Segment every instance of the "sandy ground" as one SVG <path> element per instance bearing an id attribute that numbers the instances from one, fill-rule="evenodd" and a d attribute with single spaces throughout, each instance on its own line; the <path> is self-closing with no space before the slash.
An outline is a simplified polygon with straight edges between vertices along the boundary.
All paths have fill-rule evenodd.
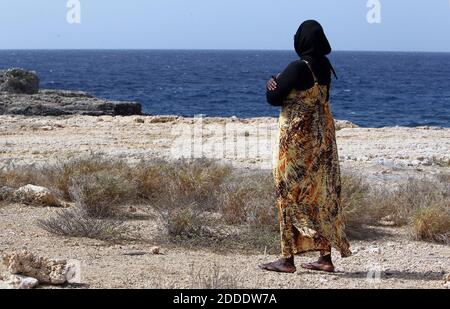
<path id="1" fill-rule="evenodd" d="M 0 204 L 0 254 L 25 248 L 39 255 L 81 260 L 83 287 L 98 288 L 122 288 L 195 287 L 199 271 L 204 276 L 212 273 L 215 265 L 222 275 L 232 276 L 240 288 L 442 288 L 444 274 L 450 272 L 450 246 L 410 241 L 406 229 L 382 228 L 383 236 L 372 240 L 351 242 L 355 255 L 345 260 L 334 254 L 338 272 L 334 274 L 313 273 L 299 268 L 298 273 L 290 275 L 261 272 L 256 265 L 277 258 L 260 252 L 249 255 L 232 253 L 224 254 L 162 246 L 162 255 L 149 254 L 151 246 L 158 245 L 152 238 L 157 224 L 150 220 L 128 222 L 138 227 L 143 238 L 139 241 L 113 245 L 95 240 L 58 237 L 50 235 L 36 226 L 36 219 L 50 217 L 55 209 Z M 44 164 L 85 154 L 98 153 L 131 161 L 158 158 L 168 159 L 188 155 L 222 158 L 240 168 L 255 169 L 271 169 L 271 147 L 276 138 L 276 118 L 260 118 L 244 120 L 224 118 L 196 120 L 167 117 L 94 117 L 84 116 L 62 117 L 46 117 L 0 116 L 0 168 Z M 376 185 L 392 181 L 396 183 L 408 177 L 430 176 L 443 172 L 449 172 L 450 148 L 450 129 L 434 128 L 407 128 L 396 127 L 379 129 L 357 128 L 344 128 L 337 132 L 340 158 L 344 171 L 360 171 Z M 297 264 L 312 260 L 311 256 L 297 257 Z M 148 252 L 143 255 L 131 256 L 125 254 L 139 251 Z M 203 139 L 203 148 L 198 148 L 198 138 Z M 374 274 L 375 279 L 367 279 L 368 275 Z M 4 273 L 4 267 L 0 265 L 0 273 Z"/>
<path id="2" fill-rule="evenodd" d="M 70 287 L 101 288 L 187 288 L 198 287 L 199 277 L 206 278 L 218 270 L 221 276 L 229 276 L 234 279 L 238 288 L 444 288 L 443 276 L 450 270 L 450 246 L 411 241 L 407 239 L 406 231 L 401 229 L 383 228 L 384 235 L 380 238 L 367 241 L 352 241 L 354 256 L 342 260 L 335 251 L 334 255 L 337 272 L 333 274 L 315 273 L 299 268 L 296 274 L 283 274 L 263 272 L 256 266 L 260 263 L 274 260 L 276 256 L 264 255 L 264 252 L 256 252 L 252 255 L 231 253 L 227 254 L 218 254 L 207 251 L 189 250 L 173 247 L 169 248 L 162 246 L 162 255 L 153 255 L 149 252 L 151 247 L 159 244 L 152 241 L 151 237 L 135 242 L 111 245 L 100 241 L 52 236 L 35 226 L 35 220 L 53 215 L 54 209 L 9 205 L 0 208 L 0 225 L 2 229 L 0 236 L 0 254 L 25 248 L 39 255 L 80 260 L 83 285 Z M 133 221 L 129 224 L 142 227 L 141 234 L 148 235 L 145 231 L 155 229 L 151 221 Z M 297 267 L 300 263 L 312 261 L 314 256 L 297 256 Z M 125 254 L 144 251 L 146 255 L 130 256 Z M 0 272 L 5 272 L 4 266 L 0 266 Z"/>

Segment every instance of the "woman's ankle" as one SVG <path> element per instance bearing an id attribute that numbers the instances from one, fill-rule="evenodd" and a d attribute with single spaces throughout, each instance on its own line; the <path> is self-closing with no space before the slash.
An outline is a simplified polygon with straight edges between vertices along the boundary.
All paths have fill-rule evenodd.
<path id="1" fill-rule="evenodd" d="M 292 257 L 283 257 L 283 259 L 285 263 L 294 265 L 294 256 L 290 256 Z"/>
<path id="2" fill-rule="evenodd" d="M 331 253 L 326 255 L 321 255 L 319 259 L 319 262 L 322 263 L 332 264 L 332 258 Z"/>

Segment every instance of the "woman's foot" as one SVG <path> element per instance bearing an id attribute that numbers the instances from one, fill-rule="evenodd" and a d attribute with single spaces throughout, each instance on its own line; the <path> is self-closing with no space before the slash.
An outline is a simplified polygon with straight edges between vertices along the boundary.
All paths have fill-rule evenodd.
<path id="1" fill-rule="evenodd" d="M 287 259 L 286 258 L 282 258 L 278 260 L 271 263 L 270 263 L 259 265 L 260 268 L 267 271 L 281 272 L 284 273 L 292 273 L 296 272 L 296 268 L 294 262 L 294 257 Z"/>
<path id="2" fill-rule="evenodd" d="M 327 255 L 325 256 L 321 256 L 317 262 L 309 263 L 302 264 L 301 267 L 310 270 L 319 271 L 330 272 L 334 272 L 335 268 L 333 264 L 331 259 L 331 255 Z"/>

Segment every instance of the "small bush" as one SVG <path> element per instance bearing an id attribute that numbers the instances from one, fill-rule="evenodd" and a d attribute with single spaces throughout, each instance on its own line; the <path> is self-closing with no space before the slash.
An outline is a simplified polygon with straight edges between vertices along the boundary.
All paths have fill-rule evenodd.
<path id="1" fill-rule="evenodd" d="M 153 203 L 157 203 L 161 196 L 168 193 L 168 184 L 173 180 L 168 176 L 173 173 L 174 166 L 167 162 L 158 160 L 159 161 L 145 162 L 141 162 L 131 170 L 131 178 L 136 187 L 137 197 L 140 199 Z"/>
<path id="2" fill-rule="evenodd" d="M 51 187 L 59 192 L 64 199 L 69 200 L 71 199 L 71 195 L 70 191 L 73 179 L 80 177 L 104 172 L 108 172 L 113 174 L 117 174 L 117 171 L 126 168 L 126 166 L 122 161 L 116 160 L 112 161 L 98 156 L 91 156 L 87 158 L 77 158 L 64 162 L 59 162 L 54 165 L 44 169 L 42 173 L 45 177 L 45 179 L 41 185 Z"/>
<path id="3" fill-rule="evenodd" d="M 241 176 L 231 180 L 223 187 L 220 199 L 220 210 L 226 223 L 231 225 L 242 224 L 249 224 L 253 226 L 265 227 L 269 226 L 273 227 L 278 225 L 277 218 L 277 213 L 275 189 L 273 178 L 271 174 L 256 174 L 249 176 Z"/>
<path id="4" fill-rule="evenodd" d="M 230 166 L 219 164 L 210 160 L 199 160 L 195 161 L 181 160 L 171 164 L 150 174 L 156 174 L 159 180 L 159 189 L 155 189 L 154 182 L 150 180 L 147 192 L 152 193 L 150 201 L 151 206 L 159 212 L 167 231 L 167 234 L 172 241 L 185 240 L 189 239 L 191 243 L 200 243 L 202 239 L 209 244 L 214 236 L 209 227 L 217 220 L 212 220 L 208 212 L 217 210 L 219 197 L 222 185 L 225 182 L 231 171 Z"/>
<path id="5" fill-rule="evenodd" d="M 347 235 L 351 238 L 361 239 L 367 237 L 369 233 L 371 233 L 370 229 L 367 229 L 367 225 L 372 224 L 374 219 L 371 217 L 372 209 L 368 199 L 370 188 L 361 177 L 349 174 L 343 174 L 341 178 L 342 187 L 341 194 L 341 203 L 344 215 Z"/>
<path id="6" fill-rule="evenodd" d="M 404 226 L 410 224 L 412 218 L 415 212 L 421 209 L 432 208 L 446 203 L 448 204 L 449 198 L 448 191 L 449 193 L 448 185 L 442 184 L 425 179 L 411 179 L 400 185 L 394 190 L 381 192 L 376 190 L 371 196 L 371 202 L 373 211 L 371 217 L 376 220 L 387 219 L 397 226 Z"/>
<path id="7" fill-rule="evenodd" d="M 84 237 L 96 239 L 109 240 L 120 238 L 125 231 L 123 224 L 123 222 L 116 220 L 97 219 L 90 216 L 86 213 L 84 209 L 76 208 L 74 209 L 65 209 L 58 212 L 53 218 L 47 219 L 42 219 L 38 220 L 38 225 L 45 230 L 56 235 L 74 237 Z"/>
<path id="8" fill-rule="evenodd" d="M 134 188 L 132 184 L 124 178 L 119 175 L 115 175 L 113 171 L 103 171 L 90 175 L 84 175 L 73 178 L 69 191 L 72 198 L 80 208 L 84 209 L 85 212 L 92 217 L 99 218 L 103 218 L 112 216 L 116 214 L 119 207 L 124 205 L 134 198 L 135 194 Z"/>
<path id="9" fill-rule="evenodd" d="M 175 187 L 177 191 L 177 195 L 182 199 L 183 203 L 191 204 L 195 203 L 197 207 L 206 210 L 213 210 L 217 208 L 218 194 L 221 189 L 221 185 L 224 183 L 231 172 L 231 168 L 227 165 L 220 164 L 211 160 L 201 159 L 202 160 L 186 161 L 183 160 L 178 162 L 176 168 L 171 176 L 174 182 Z"/>
<path id="10" fill-rule="evenodd" d="M 33 167 L 17 167 L 19 168 L 4 170 L 0 170 L 0 182 L 3 186 L 7 186 L 16 189 L 22 186 L 29 184 L 33 184 L 37 185 L 40 183 L 42 183 L 43 177 L 39 170 Z"/>
<path id="11" fill-rule="evenodd" d="M 432 241 L 442 243 L 450 243 L 450 205 L 443 206 L 433 206 L 416 210 L 412 218 L 411 231 L 412 237 L 416 240 Z"/>
<path id="12" fill-rule="evenodd" d="M 187 238 L 192 239 L 192 238 L 201 237 L 203 233 L 203 228 L 206 224 L 204 216 L 200 212 L 196 211 L 194 207 L 189 207 L 177 209 L 172 210 L 168 216 L 167 221 L 168 219 L 167 226 L 169 237 Z"/>

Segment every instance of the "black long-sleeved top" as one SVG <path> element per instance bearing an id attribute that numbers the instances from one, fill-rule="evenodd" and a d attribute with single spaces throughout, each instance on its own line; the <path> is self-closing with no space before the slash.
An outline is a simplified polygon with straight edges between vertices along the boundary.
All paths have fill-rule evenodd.
<path id="1" fill-rule="evenodd" d="M 301 91 L 309 89 L 314 86 L 314 78 L 307 64 L 303 60 L 298 60 L 290 63 L 276 80 L 277 84 L 277 88 L 273 91 L 267 90 L 266 95 L 268 103 L 274 106 L 282 106 L 285 99 L 293 89 L 299 90 Z M 329 63 L 322 60 L 310 65 L 317 78 L 320 85 L 330 85 L 331 81 L 331 73 Z"/>

